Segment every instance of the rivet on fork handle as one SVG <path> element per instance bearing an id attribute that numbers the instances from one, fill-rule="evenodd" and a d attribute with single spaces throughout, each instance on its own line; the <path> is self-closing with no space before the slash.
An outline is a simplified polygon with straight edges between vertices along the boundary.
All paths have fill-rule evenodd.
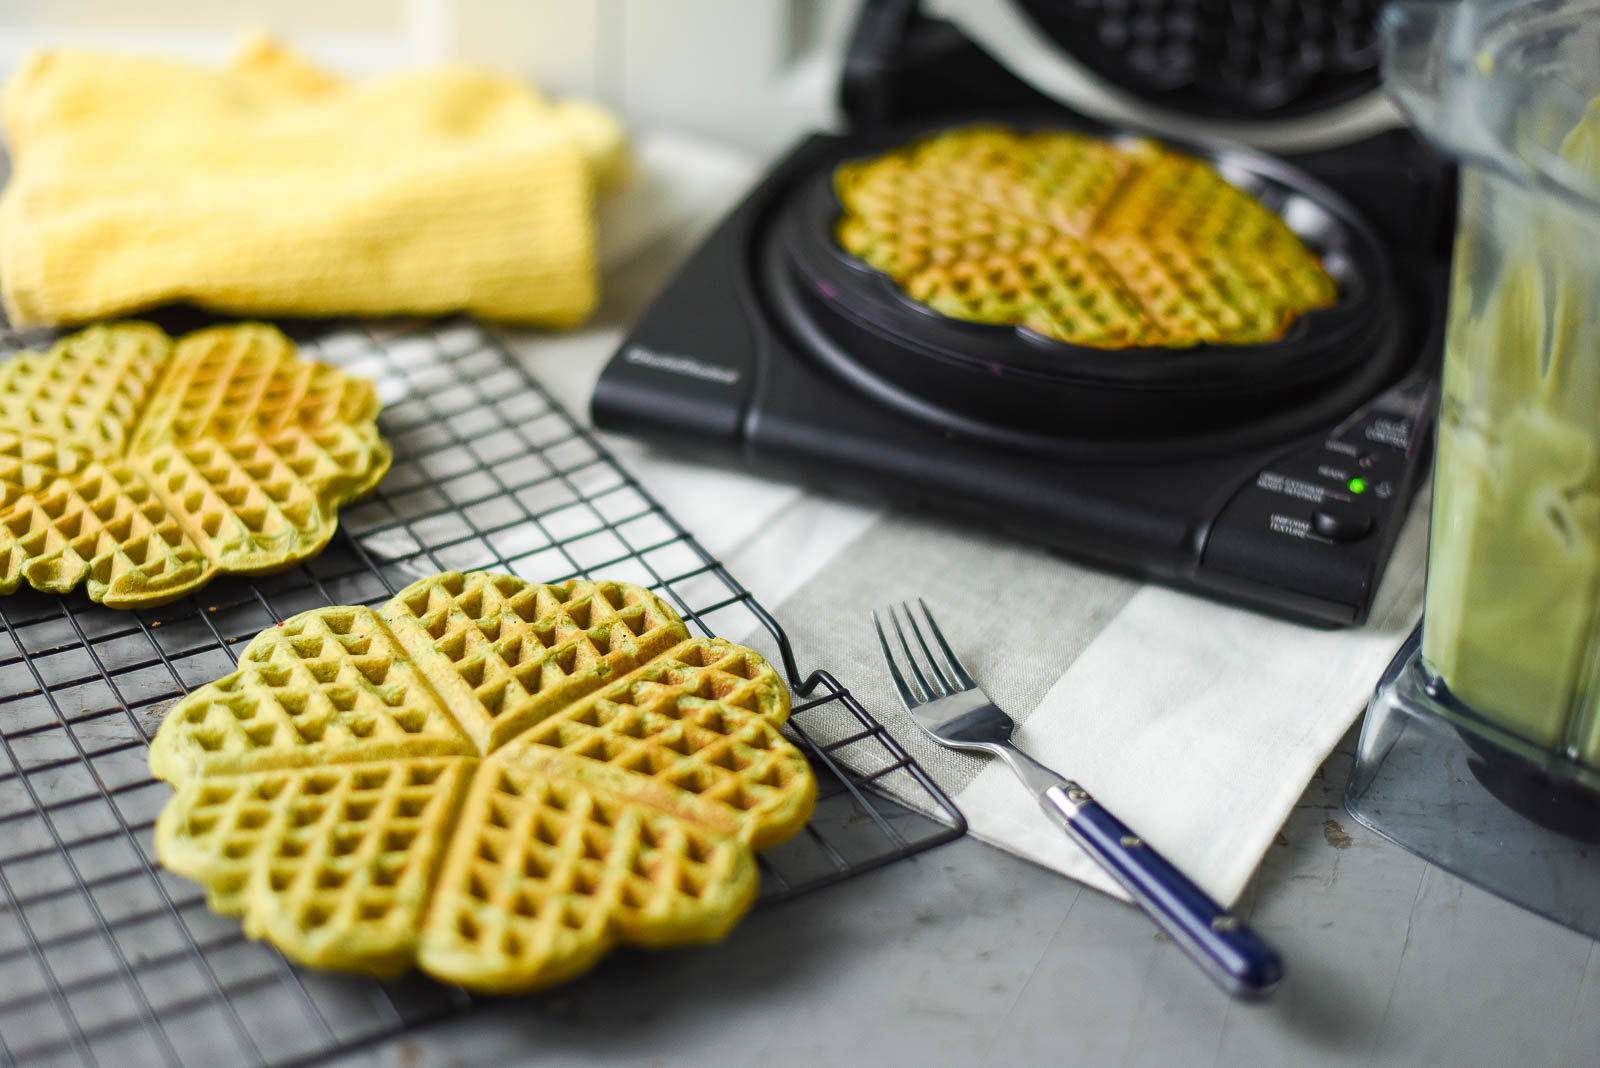
<path id="1" fill-rule="evenodd" d="M 1080 788 L 1053 787 L 1041 796 L 1041 805 L 1093 859 L 1097 861 L 1215 982 L 1233 995 L 1254 999 L 1269 996 L 1283 978 L 1283 965 L 1276 951 L 1240 920 L 1226 910 Z"/>

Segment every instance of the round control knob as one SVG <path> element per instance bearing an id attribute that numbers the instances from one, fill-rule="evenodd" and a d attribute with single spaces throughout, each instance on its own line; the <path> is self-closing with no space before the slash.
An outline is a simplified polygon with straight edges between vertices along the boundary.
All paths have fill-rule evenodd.
<path id="1" fill-rule="evenodd" d="M 1312 514 L 1312 527 L 1317 534 L 1335 541 L 1345 542 L 1358 540 L 1370 532 L 1373 525 L 1370 512 L 1361 507 L 1340 502 L 1329 501 Z"/>

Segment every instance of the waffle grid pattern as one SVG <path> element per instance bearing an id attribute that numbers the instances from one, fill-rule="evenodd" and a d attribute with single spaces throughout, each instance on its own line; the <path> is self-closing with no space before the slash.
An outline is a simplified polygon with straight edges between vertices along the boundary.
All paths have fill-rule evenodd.
<path id="1" fill-rule="evenodd" d="M 332 534 L 339 506 L 371 489 L 387 468 L 391 454 L 372 424 L 379 404 L 369 385 L 328 366 L 301 360 L 281 333 L 257 323 L 197 332 L 174 344 L 148 323 L 95 326 L 0 366 L 0 590 L 9 594 L 24 582 L 43 592 L 66 593 L 84 582 L 92 599 L 117 607 L 152 606 L 196 590 L 219 572 L 254 573 L 287 565 L 319 551 Z"/>
<path id="2" fill-rule="evenodd" d="M 245 648 L 238 671 L 199 689 L 169 710 L 151 747 L 151 772 L 180 788 L 157 821 L 156 850 L 165 867 L 206 885 L 214 909 L 242 913 L 245 928 L 303 963 L 381 975 L 398 974 L 410 964 L 475 990 L 516 991 L 561 981 L 599 959 L 616 941 L 704 941 L 725 933 L 753 901 L 758 875 L 746 846 L 775 844 L 802 828 L 817 786 L 803 754 L 774 730 L 788 717 L 789 697 L 774 669 L 755 652 L 720 639 L 695 638 L 659 599 L 637 585 L 580 580 L 550 587 L 492 571 L 421 578 L 377 611 L 336 607 L 305 613 L 263 631 Z M 633 812 L 650 834 L 612 838 L 600 855 L 614 876 L 639 861 L 625 848 L 648 849 L 673 820 L 687 823 L 689 839 L 725 862 L 633 895 L 655 905 L 641 912 L 614 878 L 571 880 L 566 870 L 596 849 L 589 834 L 562 836 L 563 853 L 540 871 L 504 869 L 520 917 L 581 911 L 587 919 L 567 935 L 558 922 L 484 944 L 476 933 L 512 919 L 492 912 L 471 844 L 485 826 L 506 826 L 508 801 L 551 781 L 568 783 L 592 802 L 591 824 L 608 826 L 600 811 Z M 393 857 L 360 848 L 393 828 L 419 857 L 415 884 L 375 883 L 362 874 Z M 236 796 L 227 779 L 287 764 L 304 769 L 253 787 L 238 819 L 218 821 L 211 795 Z M 390 724 L 402 737 L 379 736 L 375 711 L 356 706 L 392 662 L 409 676 L 377 694 L 380 704 L 410 706 Z M 617 723 L 612 735 L 528 744 L 523 735 L 560 717 L 587 724 Z M 644 693 L 658 723 L 693 719 L 695 729 L 656 730 L 641 716 L 598 712 L 587 698 L 604 687 L 617 709 Z M 386 766 L 406 766 L 405 783 L 432 791 L 421 796 L 317 801 L 344 786 L 368 794 L 397 779 Z M 444 767 L 418 766 L 409 756 L 432 749 L 448 755 Z M 451 782 L 472 778 L 471 803 L 461 807 Z M 286 721 L 256 727 L 264 709 Z M 545 790 L 542 808 L 559 810 L 557 795 Z M 435 882 L 436 858 L 447 848 L 450 856 Z M 543 841 L 549 830 L 542 816 L 531 828 Z M 364 851 L 366 868 L 350 868 L 351 857 Z"/>
<path id="3" fill-rule="evenodd" d="M 869 160 L 846 163 L 835 171 L 835 190 L 843 210 L 835 232 L 842 249 L 887 275 L 909 298 L 953 319 L 1025 328 L 1045 337 L 1102 349 L 1264 343 L 1279 339 L 1301 313 L 1333 304 L 1338 287 L 1282 219 L 1201 161 L 1142 141 L 1125 145 L 1067 132 L 1018 133 L 997 126 L 954 129 Z"/>
<path id="4" fill-rule="evenodd" d="M 486 567 L 551 583 L 592 574 L 638 583 L 667 601 L 697 635 L 742 635 L 764 627 L 797 697 L 785 732 L 803 748 L 819 778 L 819 805 L 803 832 L 760 856 L 762 902 L 785 899 L 950 839 L 964 830 L 959 815 L 862 707 L 826 671 L 802 675 L 771 617 L 494 341 L 473 324 L 458 321 L 288 328 L 306 355 L 375 381 L 387 405 L 378 424 L 396 452 L 393 467 L 375 494 L 341 514 L 340 531 L 320 555 L 278 575 L 226 578 L 168 605 L 128 612 L 25 590 L 0 600 L 0 980 L 0 1064 L 284 1064 L 314 1061 L 473 1009 L 471 996 L 415 976 L 384 982 L 304 971 L 244 936 L 237 920 L 214 916 L 197 885 L 157 867 L 151 842 L 155 817 L 173 791 L 148 773 L 147 746 L 166 710 L 189 690 L 232 672 L 252 635 L 301 612 L 334 605 L 378 606 L 422 575 Z M 694 885 L 709 858 L 690 841 L 665 836 L 642 852 L 645 871 L 617 884 L 619 898 L 648 910 L 654 886 Z M 558 843 L 575 826 L 603 854 L 603 836 L 642 834 L 619 820 L 597 828 L 581 797 L 526 798 L 522 819 L 542 820 Z M 652 711 L 646 686 L 635 704 L 650 729 L 686 732 L 685 745 L 756 743 L 735 759 L 759 759 L 759 730 L 724 742 L 694 717 Z M 516 824 L 486 831 L 482 866 L 549 863 L 551 846 L 536 837 L 525 853 L 510 847 Z M 399 678 L 346 678 L 361 709 L 382 723 Z M 944 816 L 931 820 L 872 791 L 887 776 L 913 783 Z M 368 783 L 375 796 L 424 796 L 427 787 Z M 250 773 L 262 782 L 299 781 L 305 770 L 288 767 Z M 569 878 L 592 879 L 603 861 L 579 854 Z M 626 720 L 570 728 L 629 738 Z M 3 337 L 5 351 L 48 345 L 49 337 Z M 420 753 L 404 759 L 424 768 L 449 763 L 447 755 Z M 855 726 L 842 735 L 824 726 L 841 711 Z M 540 924 L 560 914 L 553 909 L 517 919 Z M 385 851 L 363 841 L 350 856 Z M 533 927 L 498 933 L 535 938 Z"/>
<path id="5" fill-rule="evenodd" d="M 1067 0 L 1023 0 L 1023 6 L 1052 39 L 1122 89 L 1163 107 L 1231 116 L 1302 112 L 1328 106 L 1377 84 L 1379 3 L 1375 0 Z"/>

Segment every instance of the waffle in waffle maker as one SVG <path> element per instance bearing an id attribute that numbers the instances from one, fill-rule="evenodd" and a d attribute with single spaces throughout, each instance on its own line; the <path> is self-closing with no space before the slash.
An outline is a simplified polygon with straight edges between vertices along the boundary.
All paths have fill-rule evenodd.
<path id="1" fill-rule="evenodd" d="M 1335 280 L 1337 297 L 1298 316 L 1281 336 L 1257 343 L 1106 348 L 1069 343 L 1017 325 L 968 321 L 937 313 L 840 245 L 837 170 L 976 123 L 1027 133 L 1066 130 L 1123 142 L 1133 133 L 1080 114 L 1006 67 L 952 22 L 927 16 L 912 0 L 865 2 L 845 66 L 841 95 L 849 131 L 804 139 L 720 225 L 653 303 L 601 375 L 592 404 L 597 425 L 841 490 L 949 513 L 1109 566 L 1306 621 L 1343 625 L 1364 619 L 1425 460 L 1438 354 L 1448 227 L 1443 169 L 1402 129 L 1278 158 L 1209 139 L 1161 136 L 1160 142 L 1201 159 L 1284 221 Z M 1375 3 L 1319 4 L 1018 0 L 1014 6 L 1050 44 L 1100 76 L 1154 100 L 1167 128 L 1186 128 L 1185 112 L 1245 124 L 1343 108 L 1376 88 Z"/>

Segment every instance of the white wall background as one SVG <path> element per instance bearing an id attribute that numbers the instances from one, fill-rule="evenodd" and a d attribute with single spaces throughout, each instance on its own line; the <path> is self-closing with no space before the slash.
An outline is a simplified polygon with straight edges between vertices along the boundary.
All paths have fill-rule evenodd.
<path id="1" fill-rule="evenodd" d="M 335 70 L 355 75 L 451 58 L 486 64 L 524 76 L 551 93 L 590 96 L 619 109 L 634 126 L 669 125 L 758 150 L 776 148 L 801 129 L 829 122 L 838 61 L 857 0 L 203 0 L 0 0 L 0 76 L 9 72 L 31 48 L 71 44 L 151 51 L 215 62 L 227 57 L 244 31 L 258 27 L 277 33 Z"/>
<path id="2" fill-rule="evenodd" d="M 141 49 L 219 62 L 251 27 L 272 30 L 335 70 L 356 75 L 452 58 L 489 65 L 523 76 L 551 93 L 592 97 L 618 109 L 636 130 L 666 127 L 703 135 L 763 154 L 775 151 L 805 129 L 831 125 L 840 58 L 860 0 L 0 0 L 0 77 L 31 48 L 65 44 Z M 1156 114 L 1067 61 L 1005 0 L 924 0 L 930 11 L 956 20 L 972 36 L 1038 88 L 1092 114 L 1181 136 L 1211 136 L 1285 149 L 1342 141 L 1397 120 L 1378 93 L 1315 119 L 1241 126 Z"/>

